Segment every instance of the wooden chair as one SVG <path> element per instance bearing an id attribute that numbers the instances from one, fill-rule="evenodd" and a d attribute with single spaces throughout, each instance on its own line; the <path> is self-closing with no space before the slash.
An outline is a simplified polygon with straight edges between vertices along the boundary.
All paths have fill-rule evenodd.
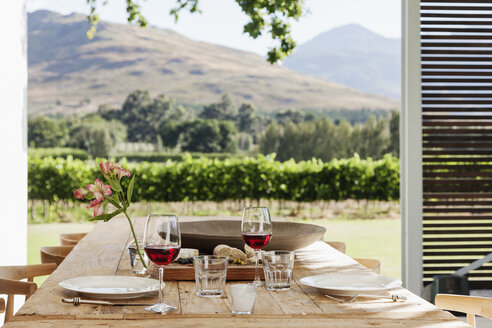
<path id="1" fill-rule="evenodd" d="M 359 262 L 359 263 L 373 272 L 377 274 L 381 274 L 380 273 L 381 264 L 379 260 L 371 259 L 358 258 L 354 258 L 355 261 Z M 326 243 L 340 252 L 345 254 L 346 246 L 344 242 L 334 241 L 325 241 L 325 243 Z"/>
<path id="2" fill-rule="evenodd" d="M 0 298 L 0 313 L 6 312 L 5 311 L 5 300 L 2 298 Z"/>
<path id="3" fill-rule="evenodd" d="M 0 266 L 0 294 L 8 294 L 6 306 L 2 299 L 0 300 L 4 303 L 5 311 L 5 317 L 4 322 L 6 322 L 13 316 L 14 302 L 14 295 L 26 295 L 26 300 L 36 291 L 37 286 L 33 281 L 34 277 L 42 276 L 51 274 L 56 268 L 56 264 L 53 263 L 49 264 L 45 264 L 21 266 Z M 29 281 L 19 281 L 26 278 Z"/>
<path id="4" fill-rule="evenodd" d="M 344 254 L 345 254 L 346 250 L 346 246 L 344 242 L 334 241 L 326 241 L 327 244 L 334 248 L 338 251 Z"/>
<path id="5" fill-rule="evenodd" d="M 373 259 L 358 258 L 354 258 L 354 260 L 358 262 L 365 267 L 373 272 L 377 274 L 380 274 L 381 264 L 379 260 Z"/>
<path id="6" fill-rule="evenodd" d="M 475 315 L 479 315 L 488 319 L 492 319 L 492 298 L 449 294 L 437 294 L 435 300 L 435 305 L 440 308 L 446 310 L 461 312 L 466 313 L 466 322 L 473 327 L 475 327 Z"/>
<path id="7" fill-rule="evenodd" d="M 64 234 L 59 234 L 59 239 L 61 247 L 62 246 L 73 246 L 77 244 L 81 239 L 87 235 L 87 233 L 62 233 Z"/>
<path id="8" fill-rule="evenodd" d="M 41 257 L 41 262 L 44 263 L 55 263 L 56 265 L 57 266 L 62 263 L 66 256 L 70 253 L 74 246 L 43 246 L 45 247 L 41 247 L 40 251 Z"/>

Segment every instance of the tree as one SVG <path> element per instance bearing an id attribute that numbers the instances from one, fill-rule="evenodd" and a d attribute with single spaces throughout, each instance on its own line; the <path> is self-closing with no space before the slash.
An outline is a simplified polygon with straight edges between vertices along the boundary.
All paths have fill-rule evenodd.
<path id="1" fill-rule="evenodd" d="M 388 139 L 384 135 L 384 121 L 381 119 L 377 121 L 374 116 L 370 116 L 367 122 L 363 124 L 358 132 L 359 134 L 357 138 L 358 154 L 363 158 L 369 157 L 378 158 L 382 156 L 387 146 Z"/>
<path id="2" fill-rule="evenodd" d="M 283 128 L 276 123 L 270 123 L 266 128 L 264 134 L 260 137 L 258 142 L 259 148 L 260 153 L 264 154 L 277 153 L 279 146 L 281 137 L 283 133 Z"/>
<path id="3" fill-rule="evenodd" d="M 230 122 L 223 122 L 216 120 L 207 120 L 199 119 L 192 121 L 184 122 L 181 127 L 180 142 L 182 150 L 186 151 L 210 153 L 211 152 L 230 152 L 235 151 L 234 136 L 236 132 L 234 125 Z"/>
<path id="4" fill-rule="evenodd" d="M 272 64 L 277 62 L 286 56 L 291 54 L 297 43 L 291 38 L 290 23 L 291 20 L 297 20 L 302 16 L 303 10 L 303 0 L 290 0 L 276 1 L 254 0 L 235 0 L 241 9 L 250 19 L 243 27 L 243 32 L 255 39 L 261 36 L 266 32 L 269 33 L 275 44 L 267 53 L 267 60 Z M 127 8 L 128 22 L 137 24 L 142 27 L 146 27 L 148 23 L 144 16 L 142 15 L 140 7 L 136 0 L 126 0 Z M 169 12 L 177 21 L 182 10 L 187 10 L 192 13 L 200 13 L 199 4 L 199 0 L 175 0 L 177 6 Z M 100 19 L 97 13 L 98 0 L 86 0 L 90 5 L 90 12 L 88 17 L 91 27 L 87 32 L 87 37 L 92 38 L 96 31 L 96 26 Z M 103 5 L 109 1 L 104 0 Z"/>
<path id="5" fill-rule="evenodd" d="M 204 106 L 203 110 L 198 117 L 205 119 L 231 120 L 235 120 L 236 116 L 236 111 L 235 111 L 233 102 L 231 98 L 228 94 L 224 94 L 221 99 L 218 103 L 213 103 L 207 106 Z"/>
<path id="6" fill-rule="evenodd" d="M 251 148 L 252 142 L 252 138 L 250 134 L 242 132 L 243 133 L 239 133 L 237 137 L 237 144 L 239 149 L 243 151 L 249 151 Z"/>
<path id="7" fill-rule="evenodd" d="M 294 123 L 289 120 L 283 126 L 276 123 L 269 124 L 259 142 L 259 151 L 264 154 L 276 153 L 279 160 L 287 160 L 291 158 L 298 160 L 308 160 L 314 157 L 326 161 L 336 158 L 348 158 L 357 153 L 363 158 L 370 157 L 381 158 L 384 153 L 389 142 L 385 127 L 386 121 L 381 118 L 378 122 L 372 115 L 365 124 L 358 124 L 352 127 L 346 120 L 342 120 L 337 126 L 330 119 L 324 118 L 306 122 Z"/>
<path id="8" fill-rule="evenodd" d="M 180 137 L 181 131 L 183 126 L 178 121 L 174 120 L 170 120 L 161 126 L 160 131 L 160 137 L 164 146 L 172 149 L 176 147 L 178 143 L 178 141 Z"/>
<path id="9" fill-rule="evenodd" d="M 221 147 L 220 151 L 222 152 L 226 152 L 233 153 L 237 151 L 237 144 L 235 141 L 234 137 L 237 133 L 237 131 L 233 123 L 231 122 L 225 122 L 224 121 L 217 123 L 219 124 L 220 134 L 221 137 L 219 141 L 219 146 Z"/>
<path id="10" fill-rule="evenodd" d="M 244 132 L 252 132 L 253 125 L 255 117 L 256 108 L 255 107 L 252 103 L 246 102 L 248 103 L 244 103 L 238 108 L 237 124 L 239 131 Z"/>
<path id="11" fill-rule="evenodd" d="M 74 125 L 70 131 L 70 146 L 77 148 L 84 149 L 93 157 L 107 157 L 113 154 L 115 146 L 126 140 L 126 127 L 118 120 L 107 121 L 98 116 L 92 116 L 87 118 L 79 123 Z"/>
<path id="12" fill-rule="evenodd" d="M 109 109 L 106 107 L 100 107 L 99 112 L 102 117 L 109 120 L 114 119 L 119 120 L 127 126 L 128 132 L 128 140 L 132 142 L 149 142 L 156 143 L 161 130 L 168 120 L 185 120 L 188 116 L 185 109 L 180 106 L 176 106 L 175 102 L 171 99 L 162 94 L 152 99 L 148 91 L 144 90 L 136 90 L 128 95 L 120 110 Z"/>
<path id="13" fill-rule="evenodd" d="M 400 114 L 398 110 L 394 110 L 393 112 L 392 110 L 391 117 L 389 123 L 390 142 L 388 147 L 387 152 L 389 152 L 396 156 L 399 156 L 400 150 L 400 133 L 399 135 L 400 129 L 400 122 L 399 124 L 400 118 Z"/>
<path id="14" fill-rule="evenodd" d="M 28 122 L 28 142 L 30 146 L 35 147 L 55 147 L 64 146 L 67 141 L 68 134 L 69 130 L 66 121 L 61 119 L 53 119 L 46 117 L 37 117 L 39 118 L 29 119 Z"/>
<path id="15" fill-rule="evenodd" d="M 296 124 L 304 121 L 304 113 L 298 110 L 295 110 L 290 109 L 282 111 L 281 111 L 275 114 L 275 117 L 277 121 L 278 122 L 283 125 L 284 125 L 290 122 Z"/>

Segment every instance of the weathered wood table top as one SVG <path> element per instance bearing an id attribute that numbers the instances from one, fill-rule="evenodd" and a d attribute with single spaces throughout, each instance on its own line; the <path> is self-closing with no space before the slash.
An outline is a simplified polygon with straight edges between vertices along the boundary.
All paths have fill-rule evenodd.
<path id="1" fill-rule="evenodd" d="M 71 304 L 61 303 L 61 298 L 70 298 L 77 295 L 58 286 L 59 281 L 79 276 L 96 275 L 132 275 L 126 248 L 130 235 L 128 223 L 122 219 L 114 219 L 106 223 L 101 222 L 80 242 L 58 268 L 26 303 L 4 328 L 27 327 L 219 327 L 250 327 L 253 325 L 265 327 L 351 327 L 470 327 L 450 314 L 439 309 L 403 288 L 392 291 L 408 298 L 406 302 L 395 302 L 385 299 L 359 299 L 352 303 L 342 304 L 329 299 L 315 289 L 301 285 L 299 281 L 302 277 L 329 272 L 345 272 L 354 271 L 373 274 L 349 257 L 335 250 L 322 242 L 317 242 L 307 248 L 301 261 L 296 261 L 291 291 L 271 292 L 259 287 L 253 315 L 240 316 L 231 314 L 231 297 L 228 289 L 224 298 L 201 298 L 195 294 L 195 283 L 191 281 L 167 281 L 164 291 L 164 298 L 167 303 L 179 307 L 176 312 L 163 315 L 148 312 L 142 307 L 122 307 L 83 305 L 76 307 Z M 152 303 L 157 301 L 157 294 L 150 297 L 132 301 Z M 138 222 L 138 229 L 143 229 L 143 222 Z"/>

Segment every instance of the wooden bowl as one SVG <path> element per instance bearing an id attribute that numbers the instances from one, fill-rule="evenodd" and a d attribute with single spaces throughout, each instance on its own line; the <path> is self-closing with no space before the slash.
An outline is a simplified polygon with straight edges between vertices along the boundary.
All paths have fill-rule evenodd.
<path id="1" fill-rule="evenodd" d="M 180 226 L 182 242 L 182 247 L 199 249 L 201 253 L 212 254 L 215 247 L 219 244 L 224 244 L 244 250 L 244 243 L 241 233 L 241 221 L 237 220 L 203 220 L 205 221 L 181 222 Z M 270 241 L 264 250 L 296 250 L 307 246 L 318 240 L 322 239 L 326 230 L 325 228 L 317 225 L 288 222 L 273 222 L 273 233 Z"/>

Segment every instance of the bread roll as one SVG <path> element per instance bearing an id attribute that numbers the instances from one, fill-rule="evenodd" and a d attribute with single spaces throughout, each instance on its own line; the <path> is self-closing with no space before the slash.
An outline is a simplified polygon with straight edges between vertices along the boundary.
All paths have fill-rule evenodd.
<path id="1" fill-rule="evenodd" d="M 229 258 L 233 260 L 238 259 L 236 260 L 246 261 L 247 259 L 247 257 L 245 253 L 240 250 L 236 248 L 229 248 Z"/>
<path id="2" fill-rule="evenodd" d="M 218 256 L 228 256 L 229 254 L 229 248 L 231 248 L 227 245 L 222 244 L 218 245 L 214 248 L 213 255 Z"/>
<path id="3" fill-rule="evenodd" d="M 227 256 L 232 260 L 236 260 L 246 261 L 247 257 L 245 253 L 240 250 L 239 249 L 230 247 L 231 246 L 220 244 L 222 245 L 218 245 L 214 248 L 213 255 L 218 256 Z"/>

